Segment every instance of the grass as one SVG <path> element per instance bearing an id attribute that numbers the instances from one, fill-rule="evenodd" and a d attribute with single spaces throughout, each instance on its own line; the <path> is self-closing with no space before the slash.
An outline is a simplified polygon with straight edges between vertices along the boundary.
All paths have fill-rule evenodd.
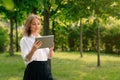
<path id="1" fill-rule="evenodd" d="M 25 65 L 24 64 L 20 55 L 16 54 L 16 55 L 11 57 L 7 54 L 9 53 L 3 53 L 5 54 L 0 54 L 0 80 L 22 80 L 23 73 Z"/>
<path id="2" fill-rule="evenodd" d="M 81 58 L 78 52 L 55 52 L 54 58 L 51 60 L 52 64 L 52 72 L 54 79 L 55 80 L 119 80 L 120 78 L 120 58 L 119 58 L 120 56 L 105 55 L 101 54 L 101 66 L 99 67 L 97 67 L 97 57 L 96 53 L 84 53 L 83 58 Z M 3 53 L 5 54 L 0 54 L 0 80 L 22 80 L 23 74 L 25 68 L 25 64 L 24 64 L 22 59 L 20 55 L 20 53 L 16 53 L 16 55 L 12 57 L 9 56 L 8 53 Z"/>

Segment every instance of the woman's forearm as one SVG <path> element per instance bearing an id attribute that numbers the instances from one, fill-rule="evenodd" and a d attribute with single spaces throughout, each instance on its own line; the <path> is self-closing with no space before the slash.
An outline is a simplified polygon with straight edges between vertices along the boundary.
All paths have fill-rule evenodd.
<path id="1" fill-rule="evenodd" d="M 40 41 L 36 41 L 33 45 L 32 49 L 31 50 L 26 57 L 26 61 L 30 61 L 35 51 L 41 46 L 42 42 Z"/>
<path id="2" fill-rule="evenodd" d="M 51 50 L 49 52 L 49 56 L 48 54 L 49 58 L 52 58 L 54 54 L 54 52 L 55 51 Z"/>
<path id="3" fill-rule="evenodd" d="M 26 61 L 30 61 L 35 51 L 35 50 L 32 49 L 28 54 L 27 56 L 26 54 Z"/>

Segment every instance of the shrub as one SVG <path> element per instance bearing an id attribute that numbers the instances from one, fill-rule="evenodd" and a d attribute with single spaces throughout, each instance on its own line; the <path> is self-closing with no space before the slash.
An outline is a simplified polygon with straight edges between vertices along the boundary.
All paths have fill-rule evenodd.
<path id="1" fill-rule="evenodd" d="M 0 52 L 2 52 L 6 51 L 8 46 L 8 42 L 9 36 L 7 32 L 8 32 L 5 28 L 1 27 L 0 28 Z"/>

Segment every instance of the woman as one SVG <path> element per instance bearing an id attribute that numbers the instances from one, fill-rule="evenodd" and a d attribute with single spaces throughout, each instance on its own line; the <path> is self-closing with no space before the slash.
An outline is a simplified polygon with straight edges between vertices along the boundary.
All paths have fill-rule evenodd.
<path id="1" fill-rule="evenodd" d="M 54 47 L 55 46 L 53 46 L 49 48 L 38 48 L 40 47 L 42 43 L 39 41 L 35 41 L 36 36 L 37 37 L 40 37 L 39 33 L 41 28 L 41 24 L 40 20 L 38 16 L 34 14 L 31 14 L 31 16 L 30 14 L 26 20 L 24 27 L 24 31 L 23 36 L 20 42 L 20 46 L 22 54 L 22 58 L 23 58 L 27 66 L 26 67 L 24 74 L 23 80 L 53 80 L 49 67 L 48 63 L 48 59 L 52 57 L 53 57 L 54 51 L 53 52 Z"/>

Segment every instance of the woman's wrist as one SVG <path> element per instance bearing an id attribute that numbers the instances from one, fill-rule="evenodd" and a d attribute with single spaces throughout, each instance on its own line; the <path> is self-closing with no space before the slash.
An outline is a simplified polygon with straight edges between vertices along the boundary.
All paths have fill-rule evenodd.
<path id="1" fill-rule="evenodd" d="M 53 57 L 54 52 L 53 49 L 50 49 L 49 54 L 49 58 Z"/>
<path id="2" fill-rule="evenodd" d="M 26 61 L 30 61 L 32 57 L 33 53 L 34 55 L 35 49 L 32 48 L 28 55 L 26 57 Z"/>
<path id="3" fill-rule="evenodd" d="M 50 52 L 54 51 L 52 50 L 54 49 L 50 49 Z"/>

